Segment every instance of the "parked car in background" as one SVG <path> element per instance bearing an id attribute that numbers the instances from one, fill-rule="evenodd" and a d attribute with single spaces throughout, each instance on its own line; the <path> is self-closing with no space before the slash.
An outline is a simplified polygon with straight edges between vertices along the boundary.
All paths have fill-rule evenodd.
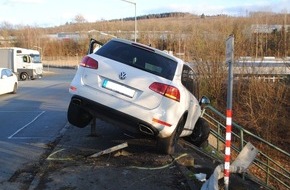
<path id="1" fill-rule="evenodd" d="M 84 127 L 88 125 L 92 119 L 98 118 L 107 121 L 134 132 L 139 132 L 156 137 L 158 150 L 163 153 L 170 154 L 174 152 L 174 148 L 180 136 L 189 136 L 197 146 L 207 140 L 210 130 L 208 124 L 201 117 L 201 102 L 209 102 L 205 97 L 199 102 L 194 95 L 194 72 L 190 65 L 178 58 L 163 51 L 139 43 L 117 38 L 110 41 L 94 52 L 94 44 L 92 39 L 89 49 L 89 54 L 83 58 L 73 79 L 70 86 L 69 91 L 72 95 L 67 114 L 69 123 L 78 127 Z"/>
<path id="2" fill-rule="evenodd" d="M 0 96 L 1 94 L 12 93 L 16 94 L 18 87 L 18 81 L 17 77 L 10 69 L 6 68 L 0 68 Z"/>

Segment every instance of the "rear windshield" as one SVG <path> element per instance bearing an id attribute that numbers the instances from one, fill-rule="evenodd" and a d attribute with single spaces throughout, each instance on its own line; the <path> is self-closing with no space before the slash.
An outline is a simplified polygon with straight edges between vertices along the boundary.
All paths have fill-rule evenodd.
<path id="1" fill-rule="evenodd" d="M 121 42 L 114 41 L 110 41 L 99 49 L 95 54 L 129 65 L 159 76 L 167 79 L 172 81 L 177 66 L 177 62 L 168 58 L 162 56 L 151 51 L 131 45 L 126 44 Z"/>

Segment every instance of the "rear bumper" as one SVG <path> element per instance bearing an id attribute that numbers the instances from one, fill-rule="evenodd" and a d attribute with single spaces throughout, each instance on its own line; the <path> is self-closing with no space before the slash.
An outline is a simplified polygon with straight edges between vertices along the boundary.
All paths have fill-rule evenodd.
<path id="1" fill-rule="evenodd" d="M 159 132 L 155 127 L 148 123 L 140 119 L 111 108 L 102 104 L 93 101 L 78 95 L 73 95 L 71 99 L 71 102 L 79 106 L 84 110 L 90 113 L 93 117 L 98 118 L 113 124 L 117 126 L 117 127 L 121 127 L 127 130 L 134 132 L 149 134 L 153 136 L 158 136 Z"/>

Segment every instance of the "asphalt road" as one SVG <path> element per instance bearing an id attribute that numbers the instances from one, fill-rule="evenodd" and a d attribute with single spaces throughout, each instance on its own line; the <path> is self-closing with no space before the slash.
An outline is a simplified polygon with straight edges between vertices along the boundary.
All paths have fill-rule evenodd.
<path id="1" fill-rule="evenodd" d="M 24 165 L 27 163 L 32 163 L 38 160 L 43 153 L 47 150 L 47 146 L 50 142 L 54 141 L 66 124 L 67 123 L 66 114 L 68 104 L 70 97 L 68 92 L 69 84 L 76 70 L 64 70 L 54 69 L 49 72 L 45 72 L 45 76 L 40 79 L 24 81 L 19 81 L 19 88 L 17 94 L 8 94 L 0 96 L 0 172 L 0 184 L 10 180 L 13 175 Z"/>

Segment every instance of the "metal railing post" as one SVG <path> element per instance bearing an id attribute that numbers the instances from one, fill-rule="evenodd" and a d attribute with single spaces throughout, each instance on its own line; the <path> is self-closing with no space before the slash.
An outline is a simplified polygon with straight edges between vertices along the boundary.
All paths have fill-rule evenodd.
<path id="1" fill-rule="evenodd" d="M 244 133 L 242 129 L 240 129 L 240 151 L 243 149 L 244 145 Z"/>
<path id="2" fill-rule="evenodd" d="M 218 124 L 218 129 L 217 133 L 218 131 L 217 144 L 217 150 L 220 151 L 219 146 L 220 148 L 220 138 L 219 137 L 221 136 L 220 131 L 221 131 L 220 128 L 220 124 Z"/>

